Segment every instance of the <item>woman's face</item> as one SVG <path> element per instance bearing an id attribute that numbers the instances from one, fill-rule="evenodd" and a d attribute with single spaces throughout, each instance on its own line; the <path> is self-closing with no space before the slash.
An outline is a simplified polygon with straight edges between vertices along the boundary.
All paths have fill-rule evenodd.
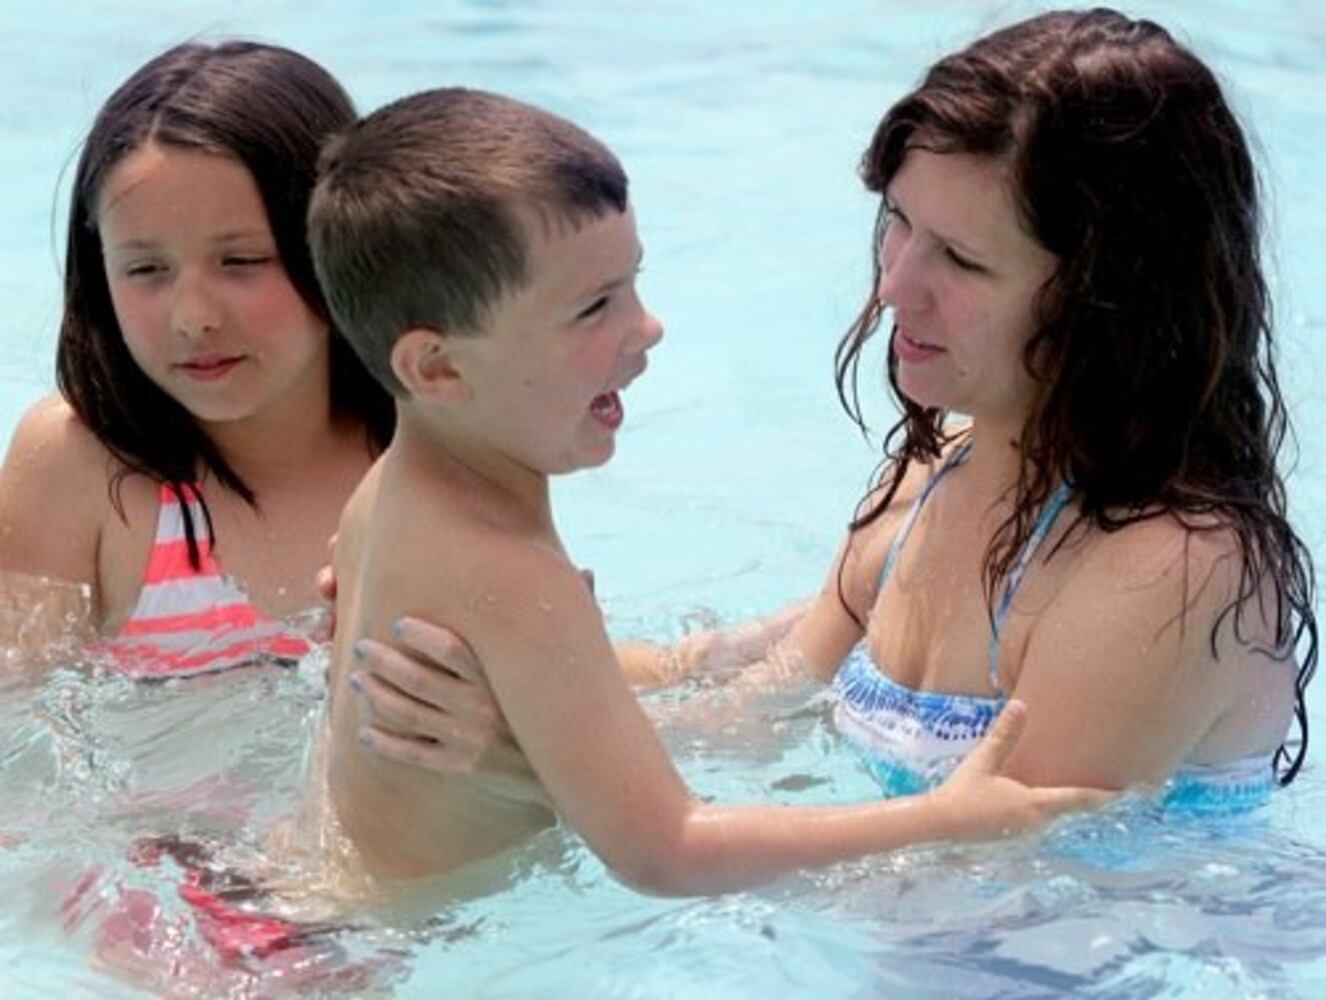
<path id="1" fill-rule="evenodd" d="M 1034 330 L 1033 311 L 1037 294 L 1056 269 L 1057 258 L 1038 244 L 1022 227 L 1008 187 L 1005 168 L 999 160 L 957 153 L 940 154 L 912 147 L 883 195 L 889 217 L 880 249 L 881 279 L 878 294 L 881 303 L 892 310 L 895 328 L 891 349 L 897 360 L 897 380 L 902 393 L 914 402 L 1021 427 L 1030 404 L 1033 386 L 1023 361 L 1023 350 Z"/>

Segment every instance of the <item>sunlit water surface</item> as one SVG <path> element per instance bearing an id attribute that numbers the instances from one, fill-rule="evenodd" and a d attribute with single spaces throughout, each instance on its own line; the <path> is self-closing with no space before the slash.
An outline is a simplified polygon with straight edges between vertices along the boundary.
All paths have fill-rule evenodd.
<path id="1" fill-rule="evenodd" d="M 1025 842 L 978 849 L 909 852 L 787 880 L 762 892 L 688 901 L 646 899 L 618 886 L 574 837 L 551 832 L 519 854 L 515 884 L 493 897 L 449 905 L 430 920 L 351 926 L 265 960 L 223 962 L 203 941 L 177 890 L 178 868 L 142 861 L 142 838 L 176 834 L 231 855 L 261 853 L 264 832 L 292 806 L 321 702 L 320 667 L 143 687 L 84 667 L 0 684 L 0 996 L 66 996 L 360 994 L 372 990 L 422 997 L 953 997 L 1223 997 L 1326 996 L 1326 782 L 1316 764 L 1257 816 L 1211 824 L 1161 818 L 1134 803 Z M 113 9 L 59 1 L 0 13 L 0 165 L 9 190 L 0 203 L 0 432 L 49 385 L 59 298 L 54 233 L 63 222 L 61 170 L 103 96 L 150 53 L 189 36 L 240 34 L 293 45 L 327 64 L 366 108 L 408 91 L 453 82 L 501 90 L 575 117 L 613 145 L 629 167 L 647 258 L 644 292 L 670 328 L 646 378 L 630 391 L 619 455 L 609 467 L 558 485 L 563 531 L 576 558 L 593 567 L 615 633 L 658 636 L 775 607 L 816 587 L 874 459 L 835 407 L 829 356 L 867 285 L 873 204 L 853 174 L 876 117 L 940 53 L 1035 8 L 1023 4 L 862 2 L 711 4 L 700 1 L 384 3 L 349 11 L 328 3 L 120 3 Z M 1130 6 L 1180 31 L 1218 70 L 1257 142 L 1268 190 L 1272 271 L 1289 403 L 1301 434 L 1290 491 L 1298 522 L 1319 560 L 1326 552 L 1321 340 L 1326 333 L 1326 169 L 1326 17 L 1309 1 L 1178 0 Z M 704 685 L 649 702 L 698 793 L 725 800 L 852 801 L 873 795 L 873 785 L 831 730 L 821 696 L 735 711 Z M 120 970 L 106 930 L 138 899 L 159 908 L 147 967 Z M 868 412 L 883 426 L 890 416 L 882 397 Z"/>

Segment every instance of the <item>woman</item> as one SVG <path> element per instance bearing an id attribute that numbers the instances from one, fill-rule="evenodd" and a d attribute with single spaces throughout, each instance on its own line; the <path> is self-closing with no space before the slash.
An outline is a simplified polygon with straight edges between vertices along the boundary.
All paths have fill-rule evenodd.
<path id="1" fill-rule="evenodd" d="M 857 366 L 863 347 L 889 314 L 889 378 L 904 415 L 886 438 L 884 471 L 858 511 L 823 591 L 769 653 L 768 662 L 834 683 L 838 722 L 890 794 L 931 788 L 975 743 L 1008 696 L 1027 702 L 1030 721 L 1008 771 L 1027 782 L 1115 787 L 1171 779 L 1168 801 L 1198 808 L 1245 809 L 1297 774 L 1307 748 L 1304 691 L 1317 663 L 1311 560 L 1287 519 L 1284 484 L 1275 462 L 1288 425 L 1276 378 L 1267 292 L 1259 260 L 1260 221 L 1255 174 L 1244 137 L 1209 69 L 1157 25 L 1106 10 L 1046 13 L 985 37 L 934 65 L 919 87 L 888 110 L 861 162 L 864 181 L 883 198 L 875 236 L 876 287 L 836 354 L 839 396 L 858 423 Z M 396 728 L 370 735 L 382 752 L 437 768 L 480 767 L 486 747 L 505 746 L 470 657 L 452 636 L 406 621 L 402 643 L 451 667 L 452 676 L 372 646 L 366 694 Z M 635 679 L 667 677 L 728 654 L 743 638 L 718 633 L 671 650 L 623 649 L 623 664 Z M 400 736 L 412 728 L 445 732 L 450 718 L 465 731 L 438 744 Z M 744 636 L 760 652 L 777 625 Z M 1294 746 L 1284 741 L 1293 718 L 1303 734 Z"/>

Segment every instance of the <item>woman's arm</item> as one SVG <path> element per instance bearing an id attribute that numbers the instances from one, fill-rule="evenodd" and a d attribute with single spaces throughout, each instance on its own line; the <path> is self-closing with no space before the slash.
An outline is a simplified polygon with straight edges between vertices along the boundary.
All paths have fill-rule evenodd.
<path id="1" fill-rule="evenodd" d="M 1237 590 L 1241 560 L 1232 531 L 1191 531 L 1169 518 L 1158 518 L 1096 537 L 1071 576 L 1033 626 L 1012 694 L 1027 703 L 1032 717 L 1025 737 L 1010 761 L 1010 773 L 1033 784 L 1077 783 L 1118 788 L 1163 780 L 1183 761 L 1201 757 L 1209 735 L 1235 712 L 1237 706 L 1264 699 L 1246 718 L 1256 721 L 1228 733 L 1227 746 L 1207 748 L 1224 759 L 1265 750 L 1268 756 L 1284 735 L 1292 702 L 1292 668 L 1254 649 L 1274 646 L 1255 597 L 1245 610 L 1243 643 L 1233 636 L 1233 614 L 1225 616 L 1213 642 L 1213 628 Z"/>
<path id="2" fill-rule="evenodd" d="M 624 676 L 632 685 L 645 686 L 672 684 L 693 675 L 741 671 L 768 656 L 770 651 L 804 616 L 812 604 L 812 600 L 801 600 L 769 615 L 721 628 L 708 629 L 688 635 L 671 646 L 642 641 L 628 641 L 615 643 L 615 651 Z"/>
<path id="3" fill-rule="evenodd" d="M 365 745 L 384 758 L 442 773 L 471 773 L 517 799 L 539 799 L 543 794 L 513 739 L 485 679 L 483 666 L 467 642 L 451 629 L 416 618 L 397 621 L 392 645 L 362 639 L 356 691 L 363 697 L 367 723 L 362 734 Z M 673 683 L 699 673 L 732 671 L 740 678 L 737 687 L 765 691 L 797 679 L 827 682 L 842 659 L 862 635 L 861 624 L 849 615 L 839 595 L 840 580 L 848 599 L 863 613 L 873 603 L 883 548 L 897 525 L 886 517 L 879 528 L 849 535 L 842 543 L 818 595 L 756 620 L 692 635 L 672 647 L 642 642 L 618 643 L 614 649 L 623 674 L 630 683 L 641 685 Z M 328 602 L 335 598 L 335 580 L 328 567 L 319 576 L 319 590 Z M 909 503 L 915 486 L 909 480 L 900 503 Z"/>

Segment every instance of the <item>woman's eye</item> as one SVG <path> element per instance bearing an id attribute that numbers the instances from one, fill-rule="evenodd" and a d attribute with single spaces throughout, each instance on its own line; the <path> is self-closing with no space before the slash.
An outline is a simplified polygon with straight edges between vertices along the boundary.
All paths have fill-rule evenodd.
<path id="1" fill-rule="evenodd" d="M 125 275 L 132 278 L 147 277 L 161 273 L 165 270 L 163 266 L 154 262 L 139 262 L 128 265 L 124 270 Z"/>
<path id="2" fill-rule="evenodd" d="M 965 271 L 978 272 L 982 272 L 986 269 L 976 262 L 960 254 L 951 248 L 946 248 L 945 253 L 949 260 L 959 268 Z"/>

